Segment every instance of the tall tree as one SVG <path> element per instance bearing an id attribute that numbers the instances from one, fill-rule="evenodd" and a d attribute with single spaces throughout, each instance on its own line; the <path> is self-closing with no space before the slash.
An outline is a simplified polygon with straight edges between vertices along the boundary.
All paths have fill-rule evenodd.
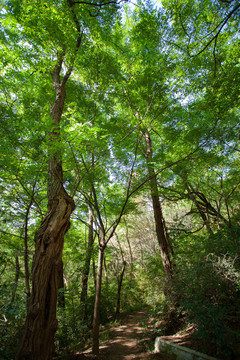
<path id="1" fill-rule="evenodd" d="M 131 18 L 129 22 L 131 26 L 122 32 L 122 40 L 121 47 L 126 50 L 119 53 L 122 66 L 121 68 L 123 81 L 121 83 L 122 99 L 128 107 L 128 116 L 132 125 L 133 131 L 140 131 L 142 138 L 142 152 L 146 161 L 144 173 L 149 180 L 148 182 L 151 195 L 154 214 L 157 238 L 160 248 L 163 266 L 167 275 L 170 275 L 172 271 L 172 249 L 166 227 L 159 197 L 159 193 L 155 165 L 157 161 L 157 156 L 154 156 L 154 152 L 151 137 L 153 133 L 163 132 L 164 114 L 170 105 L 171 101 L 167 94 L 169 90 L 167 84 L 171 76 L 171 68 L 173 66 L 166 56 L 165 51 L 159 43 L 159 37 L 163 34 L 165 30 L 161 23 L 161 14 L 148 5 L 136 9 L 134 15 L 134 20 Z M 164 155 L 159 152 L 158 157 L 159 164 L 163 160 Z M 126 38 L 128 39 L 126 46 L 125 44 Z M 155 144 L 159 144 L 159 138 Z M 154 32 L 149 30 L 154 28 Z M 129 63 L 128 67 L 125 63 Z"/>
<path id="2" fill-rule="evenodd" d="M 32 275 L 32 293 L 29 302 L 28 312 L 18 353 L 15 359 L 51 359 L 54 352 L 54 336 L 57 328 L 56 309 L 58 290 L 58 285 L 59 269 L 62 265 L 62 254 L 64 242 L 64 235 L 68 231 L 70 224 L 70 216 L 75 207 L 74 201 L 67 193 L 63 184 L 63 171 L 60 151 L 55 150 L 53 154 L 50 151 L 48 163 L 48 186 L 47 190 L 48 200 L 48 210 L 46 215 L 35 235 L 35 254 Z M 65 86 L 72 72 L 75 57 L 73 57 L 72 62 L 61 78 L 61 73 L 63 69 L 63 62 L 65 55 L 65 50 L 62 50 L 57 56 L 57 62 L 51 74 L 55 93 L 55 99 L 51 107 L 50 115 L 53 129 L 49 134 L 49 140 L 50 144 L 53 148 L 61 142 L 60 135 L 60 126 L 66 94 Z M 81 33 L 79 25 L 76 43 L 76 55 L 81 43 Z"/>

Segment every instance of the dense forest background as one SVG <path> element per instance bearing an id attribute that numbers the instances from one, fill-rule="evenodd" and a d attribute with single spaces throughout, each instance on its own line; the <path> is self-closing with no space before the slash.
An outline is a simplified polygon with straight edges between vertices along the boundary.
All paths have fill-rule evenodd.
<path id="1" fill-rule="evenodd" d="M 239 261 L 240 211 L 239 203 L 240 193 L 239 149 L 240 51 L 239 23 L 240 3 L 236 0 L 172 0 L 157 2 L 102 0 L 45 0 L 3 0 L 0 15 L 0 100 L 1 164 L 0 168 L 1 210 L 0 240 L 0 355 L 1 359 L 20 359 L 49 360 L 55 352 L 62 354 L 91 345 L 96 355 L 99 348 L 99 327 L 119 313 L 147 305 L 156 318 L 165 318 L 173 334 L 181 326 L 192 324 L 205 352 L 213 350 L 216 356 L 227 359 L 234 358 L 239 337 L 239 317 L 240 265 Z M 162 329 L 156 329 L 156 335 L 162 335 Z"/>

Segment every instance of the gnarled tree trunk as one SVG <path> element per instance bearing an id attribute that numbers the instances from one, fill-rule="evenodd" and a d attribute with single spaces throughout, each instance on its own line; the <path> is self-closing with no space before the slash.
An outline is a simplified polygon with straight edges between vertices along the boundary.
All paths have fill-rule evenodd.
<path id="1" fill-rule="evenodd" d="M 52 151 L 50 153 L 48 176 L 48 210 L 46 215 L 35 235 L 35 252 L 32 275 L 32 289 L 28 311 L 19 350 L 16 356 L 16 360 L 51 360 L 54 353 L 54 337 L 57 327 L 56 311 L 59 279 L 59 266 L 61 265 L 64 240 L 64 235 L 68 231 L 70 224 L 70 216 L 75 207 L 73 199 L 68 195 L 63 186 L 63 172 L 61 159 L 61 155 L 58 151 L 54 152 L 54 145 L 60 142 L 60 124 L 65 98 L 65 85 L 67 77 L 60 81 L 60 73 L 62 65 L 62 59 L 54 69 L 52 75 L 56 98 L 50 114 L 53 121 L 54 130 L 50 134 Z"/>

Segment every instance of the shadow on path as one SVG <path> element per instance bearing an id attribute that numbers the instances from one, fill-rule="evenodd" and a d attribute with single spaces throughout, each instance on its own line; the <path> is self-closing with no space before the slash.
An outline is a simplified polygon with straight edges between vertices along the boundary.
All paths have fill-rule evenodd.
<path id="1" fill-rule="evenodd" d="M 119 325 L 110 329 L 110 339 L 100 343 L 100 353 L 97 357 L 91 354 L 89 350 L 81 354 L 76 355 L 70 359 L 73 360 L 90 359 L 119 360 L 151 360 L 155 359 L 162 360 L 171 360 L 171 358 L 165 355 L 158 354 L 154 354 L 150 351 L 146 352 L 142 343 L 141 338 L 143 338 L 144 330 L 140 322 L 147 318 L 148 318 L 148 313 L 146 308 L 142 310 L 136 311 L 124 316 L 120 321 Z"/>

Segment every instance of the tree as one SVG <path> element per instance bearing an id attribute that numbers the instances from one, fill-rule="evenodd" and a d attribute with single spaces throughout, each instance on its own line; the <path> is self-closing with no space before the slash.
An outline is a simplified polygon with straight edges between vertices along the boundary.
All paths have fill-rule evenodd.
<path id="1" fill-rule="evenodd" d="M 122 31 L 122 49 L 125 45 L 123 40 L 128 39 L 126 53 L 122 51 L 120 56 L 122 64 L 123 80 L 120 85 L 122 89 L 122 98 L 125 103 L 123 106 L 127 104 L 129 109 L 128 115 L 131 120 L 132 126 L 135 131 L 140 131 L 143 143 L 142 152 L 146 161 L 147 175 L 153 205 L 156 228 L 157 239 L 159 244 L 164 268 L 167 276 L 171 275 L 172 269 L 172 249 L 167 231 L 159 198 L 159 194 L 157 180 L 157 174 L 155 170 L 155 164 L 158 160 L 153 154 L 153 147 L 150 133 L 155 132 L 162 131 L 161 124 L 164 120 L 164 112 L 170 104 L 170 99 L 166 96 L 167 88 L 166 83 L 171 74 L 171 70 L 166 71 L 166 66 L 171 67 L 171 62 L 167 63 L 166 57 L 162 49 L 159 45 L 159 37 L 164 31 L 161 27 L 161 15 L 151 8 L 146 6 L 135 10 L 135 20 L 126 34 Z M 127 69 L 126 62 L 131 64 Z M 155 29 L 151 33 L 150 29 Z"/>
<path id="2" fill-rule="evenodd" d="M 95 303 L 93 352 L 98 353 L 103 261 L 108 269 L 108 290 L 110 294 L 114 272 L 108 264 L 111 248 L 106 250 L 123 216 L 135 208 L 129 200 L 136 194 L 144 199 L 145 209 L 153 209 L 151 223 L 155 222 L 163 267 L 159 266 L 160 258 L 152 241 L 156 239 L 145 217 L 132 214 L 128 216 L 129 232 L 127 236 L 132 275 L 127 285 L 130 295 L 130 283 L 139 288 L 146 288 L 147 281 L 151 282 L 155 300 L 162 293 L 164 273 L 171 276 L 173 286 L 178 274 L 173 272 L 172 246 L 174 250 L 174 261 L 181 275 L 201 262 L 209 270 L 207 257 L 210 251 L 220 258 L 227 250 L 233 255 L 238 252 L 239 216 L 238 192 L 239 176 L 239 59 L 238 28 L 239 4 L 235 1 L 163 1 L 163 7 L 156 10 L 150 2 L 121 10 L 119 1 L 78 1 L 70 0 L 37 2 L 9 0 L 5 2 L 1 13 L 0 38 L 3 55 L 0 60 L 1 140 L 0 149 L 2 153 L 0 176 L 2 215 L 0 256 L 3 262 L 0 268 L 3 275 L 2 289 L 7 303 L 1 302 L 3 313 L 1 328 L 4 332 L 9 324 L 6 320 L 20 299 L 25 299 L 24 287 L 29 300 L 25 325 L 17 359 L 50 359 L 54 352 L 54 336 L 57 325 L 56 312 L 58 289 L 63 287 L 63 269 L 65 273 L 66 292 L 59 292 L 72 300 L 71 304 L 66 303 L 66 311 L 59 309 L 60 320 L 67 325 L 71 316 L 76 339 L 79 304 L 93 308 L 94 286 L 88 284 L 94 230 L 98 240 L 99 259 Z M 124 261 L 129 258 L 125 253 L 118 284 L 118 294 L 114 291 L 118 312 L 121 291 L 127 291 L 122 284 L 123 274 L 129 274 Z M 65 255 L 66 267 L 62 261 L 64 237 L 70 227 L 70 216 L 76 205 L 74 228 L 67 236 L 69 240 Z M 37 227 L 31 289 L 30 275 L 32 246 L 31 238 Z M 89 231 L 89 246 L 83 247 L 83 228 L 77 221 L 83 223 Z M 187 294 L 184 290 L 179 292 L 179 300 L 183 305 Z M 81 267 L 83 271 L 81 294 L 78 283 Z M 212 266 L 212 270 L 227 262 L 221 257 L 218 266 Z M 76 250 L 80 252 L 69 259 L 66 256 Z M 116 249 L 122 247 L 123 234 L 119 243 L 115 245 Z M 136 268 L 140 271 L 141 277 L 134 277 Z M 145 299 L 150 303 L 151 292 Z M 159 278 L 154 285 L 156 273 Z M 143 234 L 149 243 L 144 243 Z"/>

